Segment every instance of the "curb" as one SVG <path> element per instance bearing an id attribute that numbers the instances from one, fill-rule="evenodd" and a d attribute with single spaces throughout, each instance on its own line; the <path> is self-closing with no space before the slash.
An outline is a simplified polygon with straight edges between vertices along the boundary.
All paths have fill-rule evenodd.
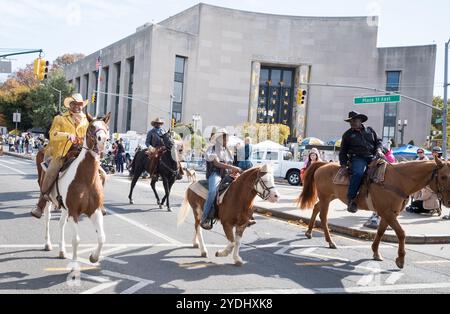
<path id="1" fill-rule="evenodd" d="M 3 151 L 3 154 L 6 155 L 22 159 L 33 160 L 35 160 L 35 156 L 25 155 L 20 154 L 16 153 L 9 152 L 7 151 Z"/>
<path id="2" fill-rule="evenodd" d="M 450 235 L 438 235 L 434 236 L 420 235 L 406 235 L 405 244 L 450 244 Z M 330 230 L 334 232 L 365 240 L 374 240 L 377 231 L 368 231 L 349 228 L 329 223 L 328 225 Z M 300 216 L 276 210 L 269 209 L 255 205 L 254 207 L 256 212 L 263 215 L 268 214 L 272 216 L 283 220 L 300 221 L 309 225 L 310 219 Z M 399 243 L 396 235 L 385 234 L 382 239 L 382 241 L 390 243 Z M 320 228 L 322 223 L 316 219 L 315 228 Z"/>

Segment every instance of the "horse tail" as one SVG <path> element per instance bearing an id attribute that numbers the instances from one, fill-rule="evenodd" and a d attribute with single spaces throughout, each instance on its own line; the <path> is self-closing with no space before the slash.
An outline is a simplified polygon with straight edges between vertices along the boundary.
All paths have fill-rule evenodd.
<path id="1" fill-rule="evenodd" d="M 179 212 L 177 218 L 177 226 L 179 226 L 184 223 L 184 222 L 188 215 L 189 209 L 190 205 L 189 207 L 188 194 L 189 188 L 188 188 L 185 193 L 185 196 Z"/>
<path id="2" fill-rule="evenodd" d="M 303 184 L 303 189 L 301 194 L 296 200 L 297 205 L 300 209 L 304 209 L 313 207 L 317 201 L 317 189 L 315 183 L 314 176 L 317 169 L 328 163 L 322 162 L 315 162 L 309 166 L 305 173 Z"/>

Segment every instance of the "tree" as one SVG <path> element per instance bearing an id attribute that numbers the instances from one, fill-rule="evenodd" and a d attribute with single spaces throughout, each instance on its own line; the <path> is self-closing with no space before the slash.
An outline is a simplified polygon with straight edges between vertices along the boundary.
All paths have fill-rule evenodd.
<path id="1" fill-rule="evenodd" d="M 52 65 L 52 71 L 58 69 L 62 69 L 66 66 L 71 64 L 85 57 L 85 55 L 80 53 L 75 53 L 71 54 L 69 53 L 58 57 L 55 59 Z"/>

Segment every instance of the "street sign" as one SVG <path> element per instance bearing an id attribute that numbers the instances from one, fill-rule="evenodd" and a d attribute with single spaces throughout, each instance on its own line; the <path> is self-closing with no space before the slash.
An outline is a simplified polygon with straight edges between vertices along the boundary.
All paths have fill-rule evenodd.
<path id="1" fill-rule="evenodd" d="M 386 103 L 396 103 L 401 101 L 401 96 L 399 95 L 384 95 L 380 96 L 373 96 L 355 97 L 354 100 L 354 105 L 363 104 Z"/>
<path id="2" fill-rule="evenodd" d="M 13 112 L 13 122 L 15 122 L 20 123 L 21 121 L 21 113 L 19 113 L 15 112 L 14 114 Z"/>
<path id="3" fill-rule="evenodd" d="M 6 61 L 0 60 L 0 73 L 11 73 L 12 69 L 11 61 Z"/>

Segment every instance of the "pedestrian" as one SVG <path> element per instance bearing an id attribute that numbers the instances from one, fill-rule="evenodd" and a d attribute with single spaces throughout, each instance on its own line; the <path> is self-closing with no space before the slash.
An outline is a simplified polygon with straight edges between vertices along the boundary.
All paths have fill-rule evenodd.
<path id="1" fill-rule="evenodd" d="M 412 213 L 427 213 L 429 214 L 438 213 L 439 217 L 441 214 L 441 209 L 438 197 L 436 193 L 429 187 L 431 186 L 427 186 L 415 194 L 414 195 L 414 201 L 412 201 L 410 206 L 406 207 L 406 211 Z"/>
<path id="2" fill-rule="evenodd" d="M 238 162 L 237 166 L 243 170 L 244 171 L 253 167 L 253 165 L 250 159 L 252 155 L 252 148 L 251 139 L 250 137 L 246 137 L 244 141 L 244 147 L 241 147 L 239 151 L 238 152 Z"/>
<path id="3" fill-rule="evenodd" d="M 300 175 L 302 183 L 303 182 L 305 173 L 309 166 L 314 163 L 322 160 L 320 157 L 319 152 L 317 148 L 312 148 L 308 155 L 305 163 L 303 168 L 300 171 Z"/>
<path id="4" fill-rule="evenodd" d="M 425 154 L 423 149 L 422 148 L 418 148 L 420 149 L 417 149 L 417 155 L 416 160 L 421 160 L 426 161 L 424 160 L 429 160 L 429 159 Z"/>
<path id="5" fill-rule="evenodd" d="M 116 171 L 120 173 L 123 173 L 123 169 L 124 157 L 125 150 L 123 144 L 123 140 L 121 137 L 117 143 L 117 148 Z"/>
<path id="6" fill-rule="evenodd" d="M 436 156 L 438 159 L 442 159 L 442 151 L 441 147 L 437 146 L 435 146 L 434 148 L 433 146 L 432 152 L 433 160 Z"/>

